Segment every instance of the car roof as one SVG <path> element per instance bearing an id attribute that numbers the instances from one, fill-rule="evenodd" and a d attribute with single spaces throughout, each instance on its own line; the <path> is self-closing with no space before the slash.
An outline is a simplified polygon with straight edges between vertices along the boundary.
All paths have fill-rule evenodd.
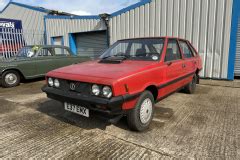
<path id="1" fill-rule="evenodd" d="M 187 41 L 188 40 L 179 37 L 175 37 L 165 36 L 162 36 L 158 37 L 142 37 L 134 38 L 122 39 L 118 41 L 129 40 L 139 40 L 144 39 L 142 40 L 147 39 L 176 39 L 183 40 Z"/>
<path id="2" fill-rule="evenodd" d="M 68 48 L 69 50 L 69 47 L 60 45 L 28 45 L 23 47 L 37 47 L 35 46 L 42 48 Z"/>

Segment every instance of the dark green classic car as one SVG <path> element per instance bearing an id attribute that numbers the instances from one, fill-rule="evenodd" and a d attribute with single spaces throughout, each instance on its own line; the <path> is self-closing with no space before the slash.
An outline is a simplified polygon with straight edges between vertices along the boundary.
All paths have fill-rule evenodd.
<path id="1" fill-rule="evenodd" d="M 14 57 L 8 60 L 4 60 L 0 61 L 0 77 L 1 83 L 3 87 L 13 87 L 19 85 L 20 81 L 23 79 L 32 79 L 42 77 L 48 72 L 57 68 L 63 67 L 65 66 L 90 60 L 90 58 L 84 57 L 80 57 L 73 54 L 68 47 L 62 46 L 47 45 L 43 45 L 41 46 L 26 46 L 19 50 L 18 54 Z"/>

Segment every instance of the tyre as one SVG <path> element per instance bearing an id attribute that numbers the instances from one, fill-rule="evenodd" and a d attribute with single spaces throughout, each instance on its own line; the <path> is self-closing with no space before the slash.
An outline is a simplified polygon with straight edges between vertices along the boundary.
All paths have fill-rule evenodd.
<path id="1" fill-rule="evenodd" d="M 193 94 L 195 92 L 197 81 L 197 77 L 196 73 L 193 77 L 192 81 L 184 88 L 185 92 L 189 94 Z"/>
<path id="2" fill-rule="evenodd" d="M 134 109 L 130 110 L 127 115 L 127 119 L 129 128 L 132 130 L 137 131 L 141 131 L 139 132 L 146 130 L 149 126 L 153 118 L 154 112 L 154 98 L 151 92 L 147 91 L 144 91 L 139 98 L 139 99 Z"/>
<path id="3" fill-rule="evenodd" d="M 14 87 L 20 84 L 20 76 L 18 72 L 16 71 L 7 71 L 3 73 L 2 78 L 2 86 L 6 88 Z"/>

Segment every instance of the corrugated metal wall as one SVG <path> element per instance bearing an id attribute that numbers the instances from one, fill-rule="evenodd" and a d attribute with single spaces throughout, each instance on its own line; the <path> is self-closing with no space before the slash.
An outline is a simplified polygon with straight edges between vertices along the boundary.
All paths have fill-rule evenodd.
<path id="1" fill-rule="evenodd" d="M 110 21 L 110 40 L 112 44 L 119 39 L 139 37 L 166 36 L 174 36 L 187 39 L 193 43 L 193 44 L 199 52 L 203 60 L 203 70 L 200 75 L 203 77 L 227 79 L 229 46 L 230 42 L 231 19 L 232 15 L 232 0 L 152 0 L 151 2 L 111 18 Z"/>
<path id="2" fill-rule="evenodd" d="M 64 45 L 68 46 L 69 44 L 69 33 L 73 33 L 86 32 L 102 30 L 106 30 L 104 23 L 98 19 L 82 19 L 58 18 L 46 18 L 46 22 L 47 38 L 49 44 L 50 42 L 50 38 L 53 37 L 60 36 L 64 36 Z"/>
<path id="3" fill-rule="evenodd" d="M 20 20 L 22 21 L 23 31 L 25 37 L 25 41 L 27 41 L 27 44 L 33 44 L 33 37 L 34 39 L 34 43 L 39 44 L 44 42 L 44 19 L 43 17 L 48 14 L 46 13 L 37 11 L 23 7 L 14 4 L 10 4 L 0 15 L 0 18 L 15 19 Z M 31 32 L 32 34 L 32 39 L 29 39 L 29 36 Z"/>
<path id="4" fill-rule="evenodd" d="M 236 50 L 235 65 L 235 69 L 234 70 L 235 76 L 240 76 L 240 17 L 238 20 L 237 38 L 236 46 Z"/>

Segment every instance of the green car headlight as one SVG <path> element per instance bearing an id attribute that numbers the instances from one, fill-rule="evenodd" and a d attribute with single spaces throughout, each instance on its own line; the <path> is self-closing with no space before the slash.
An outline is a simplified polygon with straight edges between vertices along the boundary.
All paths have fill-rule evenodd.
<path id="1" fill-rule="evenodd" d="M 57 89 L 58 88 L 60 87 L 60 83 L 58 79 L 55 79 L 54 81 L 54 85 Z"/>
<path id="2" fill-rule="evenodd" d="M 48 84 L 51 88 L 52 86 L 53 88 L 54 82 L 52 78 L 48 78 Z"/>

